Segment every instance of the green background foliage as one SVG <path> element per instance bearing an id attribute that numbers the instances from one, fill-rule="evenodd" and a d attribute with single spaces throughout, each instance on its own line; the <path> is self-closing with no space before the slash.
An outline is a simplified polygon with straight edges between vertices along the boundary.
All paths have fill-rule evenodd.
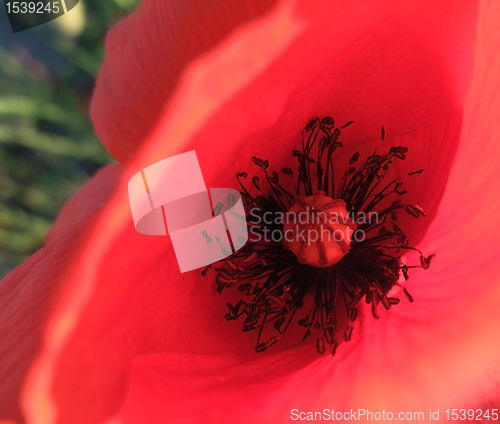
<path id="1" fill-rule="evenodd" d="M 65 202 L 101 167 L 113 161 L 98 140 L 88 115 L 88 110 L 94 82 L 104 57 L 104 40 L 106 32 L 114 22 L 136 8 L 140 0 L 80 0 L 79 4 L 64 17 L 22 32 L 12 34 L 6 20 L 1 22 L 0 35 L 0 278 L 6 274 L 43 246 L 45 234 Z"/>

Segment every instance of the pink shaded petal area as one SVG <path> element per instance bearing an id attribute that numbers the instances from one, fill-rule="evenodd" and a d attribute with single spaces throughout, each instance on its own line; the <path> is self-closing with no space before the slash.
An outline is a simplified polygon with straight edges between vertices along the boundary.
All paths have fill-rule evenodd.
<path id="1" fill-rule="evenodd" d="M 498 354 L 497 343 L 484 335 L 493 324 L 498 325 L 494 313 L 481 331 L 477 331 L 479 307 L 488 312 L 497 296 L 486 283 L 477 291 L 477 264 L 489 271 L 492 245 L 477 243 L 475 261 L 460 261 L 464 268 L 451 280 L 460 245 L 443 222 L 450 222 L 449 211 L 453 209 L 454 222 L 462 224 L 478 209 L 454 210 L 455 186 L 492 202 L 482 213 L 498 212 L 498 202 L 491 198 L 488 166 L 472 179 L 466 177 L 481 164 L 495 161 L 493 125 L 499 117 L 474 109 L 497 104 L 478 101 L 487 89 L 480 84 L 485 63 L 498 72 L 498 65 L 486 63 L 498 48 L 499 39 L 480 41 L 492 43 L 477 53 L 476 84 L 468 100 L 464 134 L 447 193 L 423 245 L 440 256 L 434 269 L 414 273 L 411 282 L 417 306 L 400 305 L 374 325 L 369 318 L 352 343 L 344 345 L 335 359 L 318 359 L 311 344 L 292 349 L 292 341 L 280 340 L 281 350 L 258 356 L 253 355 L 254 338 L 222 318 L 228 297 L 216 295 L 211 279 L 201 279 L 196 272 L 180 277 L 169 240 L 138 235 L 134 230 L 128 205 L 126 185 L 131 176 L 146 165 L 185 150 L 196 148 L 208 187 L 224 186 L 258 153 L 281 165 L 283 154 L 294 147 L 305 120 L 315 115 L 332 114 L 336 119 L 360 121 L 358 129 L 346 141 L 364 138 L 378 130 L 381 122 L 393 131 L 390 137 L 402 137 L 417 150 L 424 138 L 426 155 L 419 155 L 422 165 L 431 165 L 425 185 L 435 187 L 427 203 L 438 212 L 438 201 L 458 147 L 461 107 L 471 79 L 467 64 L 473 47 L 475 12 L 462 4 L 434 1 L 403 8 L 399 2 L 368 3 L 359 9 L 343 5 L 333 10 L 299 2 L 295 10 L 288 1 L 258 22 L 251 22 L 187 70 L 157 130 L 122 180 L 69 271 L 52 279 L 64 278 L 66 286 L 45 333 L 43 350 L 32 368 L 22 399 L 29 423 L 102 423 L 121 410 L 122 422 L 174 422 L 186 417 L 185 407 L 195 404 L 191 422 L 234 422 L 237 410 L 248 412 L 237 420 L 288 421 L 291 405 L 308 410 L 327 403 L 335 407 L 368 407 L 405 405 L 407 401 L 426 408 L 426 400 L 446 403 L 458 395 L 456 381 L 469 390 Z M 477 295 L 477 303 L 462 305 L 464 293 Z M 468 330 L 465 336 L 453 329 L 456 322 Z M 454 377 L 444 383 L 436 375 L 448 376 L 453 368 Z M 469 359 L 483 351 L 483 364 Z M 483 10 L 481 25 L 494 13 Z M 122 152 L 126 159 L 129 148 L 124 143 Z M 456 250 L 441 252 L 448 244 Z M 132 113 L 123 120 L 134 123 Z M 55 271 L 46 261 L 44 269 Z M 450 295 L 449 283 L 457 295 Z M 238 370 L 247 371 L 247 380 Z"/>
<path id="2" fill-rule="evenodd" d="M 81 234 L 70 232 L 55 242 L 48 245 L 3 279 L 0 288 L 0 353 L 2 360 L 2 365 L 0 375 L 0 418 L 6 417 L 19 419 L 19 395 L 27 369 L 40 351 L 43 327 L 54 304 L 54 298 L 62 283 L 50 269 L 54 267 L 63 269 L 67 267 L 76 251 L 75 244 L 81 240 Z M 44 264 L 50 264 L 49 268 Z"/>
<path id="3" fill-rule="evenodd" d="M 159 118 L 180 77 L 181 72 L 187 63 L 211 48 L 223 39 L 236 27 L 268 11 L 276 1 L 270 0 L 226 0 L 222 3 L 216 0 L 190 0 L 186 1 L 174 0 L 168 2 L 144 0 L 136 12 L 116 25 L 109 35 L 107 41 L 107 57 L 96 86 L 91 113 L 96 129 L 101 140 L 115 158 L 122 162 L 129 162 L 134 159 L 139 149 Z"/>
<path id="4" fill-rule="evenodd" d="M 86 233 L 81 229 L 90 224 L 89 219 L 95 219 L 96 214 L 113 191 L 120 176 L 121 165 L 113 165 L 99 171 L 94 178 L 77 193 L 65 206 L 47 236 L 46 246 L 2 280 L 0 287 L 0 354 L 2 366 L 0 374 L 0 418 L 7 417 L 19 418 L 18 397 L 25 373 L 41 347 L 41 340 L 44 326 L 58 296 L 63 280 L 60 275 L 78 256 L 78 247 Z"/>

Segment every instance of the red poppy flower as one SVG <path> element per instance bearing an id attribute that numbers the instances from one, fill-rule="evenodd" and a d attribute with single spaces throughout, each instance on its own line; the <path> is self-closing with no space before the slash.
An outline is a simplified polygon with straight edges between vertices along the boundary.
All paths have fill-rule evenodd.
<path id="1" fill-rule="evenodd" d="M 289 422 L 292 410 L 308 411 L 364 409 L 394 412 L 439 410 L 486 406 L 500 351 L 496 330 L 500 322 L 497 304 L 500 297 L 496 267 L 498 230 L 493 221 L 500 209 L 495 173 L 500 151 L 497 126 L 500 103 L 498 89 L 500 34 L 497 29 L 500 8 L 496 1 L 461 1 L 375 2 L 247 1 L 167 3 L 156 0 L 144 0 L 138 11 L 113 28 L 107 41 L 108 57 L 98 80 L 91 115 L 103 143 L 120 163 L 102 170 L 68 202 L 47 237 L 47 246 L 4 279 L 0 287 L 0 381 L 1 417 L 19 420 L 22 413 L 30 423 L 46 423 Z M 314 116 L 332 116 L 342 122 L 353 120 L 357 123 L 343 137 L 346 161 L 356 150 L 365 156 L 382 143 L 377 136 L 383 123 L 387 131 L 385 144 L 409 146 L 408 160 L 395 166 L 398 177 L 424 167 L 423 175 L 405 181 L 409 198 L 427 211 L 424 225 L 405 222 L 409 238 L 422 250 L 438 254 L 431 270 L 416 270 L 410 279 L 414 303 L 403 302 L 375 319 L 365 312 L 350 342 L 342 344 L 334 358 L 318 356 L 314 344 L 297 341 L 293 331 L 271 350 L 256 355 L 253 336 L 223 318 L 231 294 L 218 295 L 211 280 L 201 278 L 198 270 L 180 275 L 172 247 L 167 238 L 138 235 L 133 226 L 127 195 L 128 178 L 147 165 L 185 151 L 196 150 L 208 187 L 233 187 L 236 173 L 250 168 L 253 155 L 265 157 L 278 168 L 285 166 L 304 125 Z"/>

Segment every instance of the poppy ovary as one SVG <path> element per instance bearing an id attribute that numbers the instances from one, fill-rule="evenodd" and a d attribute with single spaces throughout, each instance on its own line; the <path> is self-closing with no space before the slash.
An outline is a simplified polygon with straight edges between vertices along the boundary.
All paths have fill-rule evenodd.
<path id="1" fill-rule="evenodd" d="M 350 250 L 350 246 L 353 234 L 357 227 L 355 222 L 351 220 L 346 209 L 346 203 L 342 200 L 328 197 L 324 191 L 317 191 L 314 195 L 306 197 L 297 196 L 294 205 L 289 209 L 283 229 L 283 247 L 292 251 L 297 257 L 299 263 L 321 268 L 336 265 Z"/>

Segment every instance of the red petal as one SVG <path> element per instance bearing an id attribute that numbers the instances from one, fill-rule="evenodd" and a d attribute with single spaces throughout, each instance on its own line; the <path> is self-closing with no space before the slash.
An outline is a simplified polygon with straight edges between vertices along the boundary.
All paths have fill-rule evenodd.
<path id="1" fill-rule="evenodd" d="M 210 284 L 193 273 L 179 278 L 168 241 L 136 235 L 129 214 L 125 178 L 103 217 L 98 222 L 78 264 L 71 269 L 72 277 L 48 328 L 44 350 L 33 369 L 25 395 L 26 411 L 34 422 L 51 422 L 51 414 L 60 413 L 60 423 L 99 422 L 113 414 L 121 400 L 126 367 L 130 364 L 131 385 L 123 411 L 124 422 L 143 422 L 138 406 L 146 406 L 152 423 L 180 417 L 180 406 L 198 404 L 192 417 L 207 422 L 234 422 L 236 411 L 240 422 L 258 418 L 276 422 L 289 420 L 290 405 L 314 410 L 327 402 L 336 408 L 350 406 L 400 408 L 402 397 L 405 405 L 427 407 L 426 400 L 450 402 L 458 382 L 475 382 L 484 370 L 468 361 L 469 356 L 483 351 L 472 347 L 462 356 L 464 345 L 456 333 L 449 338 L 442 336 L 455 321 L 468 327 L 479 323 L 475 308 L 448 299 L 442 310 L 435 307 L 436 279 L 445 276 L 445 268 L 430 269 L 432 286 L 422 277 L 420 297 L 428 296 L 422 307 L 428 315 L 405 307 L 373 326 L 368 319 L 364 335 L 343 348 L 335 360 L 321 361 L 292 374 L 300 366 L 289 358 L 293 350 L 259 357 L 255 362 L 244 356 L 226 354 L 249 351 L 254 340 L 224 321 L 221 311 L 226 298 L 215 296 Z M 471 35 L 473 13 L 455 14 L 449 6 L 442 8 L 458 19 L 442 20 L 439 5 L 431 2 L 436 22 L 425 20 L 427 9 L 398 10 L 396 23 L 384 7 L 363 8 L 358 14 L 348 10 L 322 11 L 307 9 L 299 20 L 285 7 L 256 26 L 250 26 L 189 70 L 169 111 L 145 152 L 134 165 L 134 171 L 155 160 L 195 146 L 209 187 L 228 181 L 238 167 L 244 167 L 257 150 L 279 163 L 284 149 L 292 146 L 307 114 L 327 115 L 364 122 L 355 134 L 360 137 L 370 133 L 382 122 L 400 136 L 411 132 L 418 147 L 417 131 L 449 119 L 456 132 L 456 117 L 467 87 L 466 56 L 451 47 L 463 36 L 463 51 L 469 51 Z M 453 175 L 464 190 L 470 187 L 469 198 L 476 196 L 492 201 L 487 216 L 499 209 L 490 192 L 488 169 L 471 182 L 471 172 L 495 159 L 491 129 L 499 117 L 489 114 L 485 132 L 475 116 L 467 115 L 468 130 L 477 132 L 492 151 L 480 150 L 466 137 Z M 474 290 L 488 312 L 497 294 L 481 289 L 463 274 L 477 272 L 474 264 L 490 264 L 492 245 L 477 243 L 481 261 L 471 261 L 458 277 L 468 293 Z M 439 142 L 440 160 L 432 174 L 437 185 L 448 174 L 439 170 L 451 166 L 458 134 Z M 425 246 L 444 255 L 442 264 L 449 268 L 456 260 L 441 253 L 441 247 L 456 241 L 444 227 L 433 227 Z M 498 346 L 484 331 L 468 331 L 465 345 L 478 340 L 489 348 L 488 360 L 497 355 Z M 387 62 L 387 74 L 358 61 L 375 49 Z M 369 88 L 392 80 L 398 88 L 409 86 L 408 92 L 389 91 L 386 109 L 377 99 L 383 91 Z M 454 365 L 455 379 L 444 383 L 434 378 L 446 359 Z M 435 224 L 450 218 L 446 207 L 455 196 L 448 191 Z M 254 61 L 240 59 L 242 45 L 264 61 L 254 68 Z M 434 41 L 432 61 L 420 41 L 426 37 Z M 300 365 L 310 362 L 313 348 L 301 350 Z M 478 85 L 469 105 L 485 94 L 485 86 Z M 145 394 L 145 384 L 162 398 L 158 403 Z M 239 363 L 251 378 L 243 381 L 235 366 Z M 406 60 L 405 51 L 419 52 L 416 62 Z M 369 76 L 367 83 L 355 79 L 356 71 Z M 401 108 L 406 97 L 403 117 L 388 112 Z M 192 369 L 191 378 L 181 385 L 181 376 Z M 495 38 L 487 52 L 497 52 L 498 42 Z M 476 161 L 462 164 L 464 155 L 471 154 Z M 219 357 L 197 358 L 190 355 L 225 354 Z M 470 216 L 470 209 L 466 215 L 456 214 L 459 223 Z M 412 85 L 408 75 L 421 77 Z M 354 89 L 361 84 L 367 96 Z M 239 153 L 246 159 L 234 165 Z M 444 235 L 431 246 L 435 234 Z M 479 61 L 476 74 L 486 65 Z M 219 382 L 214 388 L 214 368 Z M 430 91 L 421 97 L 422 86 Z M 252 387 L 248 380 L 263 383 Z M 389 43 L 398 35 L 398 44 Z M 415 364 L 425 364 L 425 372 Z M 492 312 L 491 323 L 498 324 Z M 492 16 L 488 9 L 482 17 Z M 407 371 L 409 356 L 413 361 Z"/>
<path id="2" fill-rule="evenodd" d="M 134 159 L 141 145 L 159 118 L 171 95 L 186 64 L 218 43 L 239 25 L 264 13 L 274 4 L 274 0 L 225 0 L 223 4 L 215 0 L 170 1 L 166 3 L 161 1 L 144 0 L 136 12 L 116 25 L 108 35 L 107 44 L 107 57 L 98 79 L 92 104 L 91 114 L 99 137 L 112 155 L 121 162 L 129 162 Z"/>
<path id="3" fill-rule="evenodd" d="M 41 347 L 42 334 L 48 317 L 55 303 L 64 280 L 62 274 L 72 261 L 78 258 L 78 251 L 76 247 L 81 242 L 84 235 L 83 228 L 90 224 L 89 218 L 94 218 L 114 189 L 121 172 L 121 166 L 113 165 L 103 169 L 67 203 L 48 235 L 46 246 L 2 280 L 0 287 L 0 354 L 3 363 L 0 373 L 0 418 L 6 417 L 19 418 L 19 395 L 25 374 Z"/>
<path id="4" fill-rule="evenodd" d="M 341 164 L 362 147 L 364 155 L 399 143 L 411 148 L 405 164 L 396 164 L 397 176 L 406 176 L 408 172 L 423 168 L 425 173 L 406 182 L 410 193 L 406 201 L 418 203 L 428 214 L 430 223 L 435 214 L 458 143 L 461 125 L 461 107 L 470 82 L 476 11 L 474 2 L 455 3 L 452 8 L 447 1 L 417 4 L 403 9 L 395 1 L 382 4 L 366 1 L 352 6 L 348 2 L 331 7 L 323 2 L 298 4 L 297 16 L 284 8 L 272 29 L 262 30 L 260 45 L 258 35 L 234 37 L 225 41 L 225 46 L 198 59 L 180 81 L 176 94 L 168 103 L 167 118 L 153 138 L 163 141 L 149 148 L 155 153 L 146 161 L 151 163 L 169 156 L 178 144 L 192 141 L 186 149 L 195 149 L 202 164 L 210 163 L 211 170 L 234 173 L 251 168 L 251 157 L 260 154 L 279 166 L 297 144 L 301 132 L 308 120 L 315 116 L 333 116 L 340 124 L 354 119 L 355 125 L 345 130 L 342 139 L 346 146 L 338 159 Z M 158 88 L 166 86 L 165 82 L 151 75 L 164 74 L 168 63 L 158 66 L 158 42 L 150 52 L 141 35 L 148 33 L 140 27 L 158 26 L 164 15 L 157 10 L 159 3 L 149 3 L 133 20 L 134 28 L 116 29 L 110 40 L 123 40 L 110 46 L 109 58 L 101 76 L 95 98 L 93 118 L 104 142 L 119 160 L 130 161 L 152 127 L 152 123 L 160 111 Z M 420 239 L 426 226 L 419 223 L 415 229 L 406 231 L 413 241 Z M 125 68 L 124 63 L 133 63 L 139 49 L 144 56 L 139 66 Z M 381 124 L 387 130 L 387 143 L 380 143 L 379 137 Z M 432 187 L 432 190 L 412 190 L 413 186 Z M 241 55 L 243 51 L 252 51 L 252 55 Z M 130 40 L 131 32 L 139 35 Z M 143 87 L 143 81 L 154 88 Z"/>
<path id="5" fill-rule="evenodd" d="M 0 418 L 11 418 L 20 419 L 19 404 L 19 394 L 28 369 L 41 349 L 41 340 L 43 329 L 54 302 L 54 298 L 61 284 L 60 280 L 51 269 L 62 269 L 66 268 L 75 252 L 74 245 L 81 237 L 76 238 L 74 233 L 68 233 L 66 236 L 40 250 L 22 265 L 2 280 L 0 287 L 0 356 L 2 360 L 0 375 Z M 65 255 L 60 254 L 64 249 Z"/>
<path id="6" fill-rule="evenodd" d="M 356 340 L 343 346 L 334 360 L 329 358 L 295 372 L 296 362 L 285 354 L 265 357 L 257 364 L 247 356 L 205 357 L 154 353 L 135 358 L 129 369 L 131 384 L 121 415 L 124 424 L 144 422 L 158 423 L 167 418 L 173 422 L 253 423 L 264 420 L 271 422 L 289 422 L 292 408 L 301 411 L 322 411 L 326 408 L 344 412 L 360 408 L 375 411 L 418 411 L 441 410 L 441 417 L 447 408 L 466 408 L 474 406 L 498 364 L 500 343 L 495 335 L 500 324 L 498 309 L 500 294 L 497 268 L 499 230 L 494 223 L 500 211 L 497 178 L 500 154 L 497 123 L 500 117 L 500 97 L 498 93 L 500 61 L 496 53 L 500 46 L 496 25 L 500 16 L 500 6 L 492 1 L 482 4 L 473 84 L 465 105 L 465 118 L 460 147 L 437 216 L 420 248 L 438 254 L 430 270 L 414 272 L 408 285 L 417 302 L 410 306 L 403 302 L 376 322 L 366 315 L 364 326 L 356 331 Z M 289 375 L 286 384 L 278 376 Z"/>

